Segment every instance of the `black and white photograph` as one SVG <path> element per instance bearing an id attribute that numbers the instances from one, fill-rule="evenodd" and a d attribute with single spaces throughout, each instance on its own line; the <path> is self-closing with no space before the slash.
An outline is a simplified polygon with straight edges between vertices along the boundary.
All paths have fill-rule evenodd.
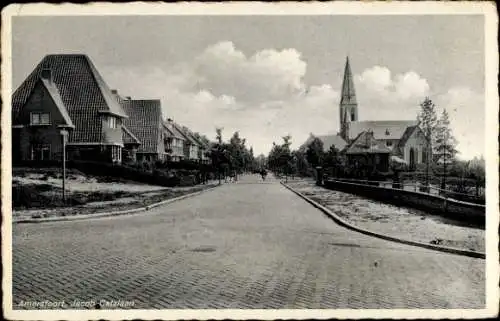
<path id="1" fill-rule="evenodd" d="M 468 318 L 496 316 L 499 304 L 498 245 L 498 19 L 494 2 L 421 3 L 405 2 L 375 3 L 228 3 L 40 4 L 11 5 L 2 11 L 2 207 L 3 307 L 9 320 L 158 319 Z"/>

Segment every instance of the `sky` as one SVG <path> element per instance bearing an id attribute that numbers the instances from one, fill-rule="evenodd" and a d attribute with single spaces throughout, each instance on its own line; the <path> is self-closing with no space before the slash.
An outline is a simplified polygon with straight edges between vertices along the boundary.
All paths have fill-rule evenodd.
<path id="1" fill-rule="evenodd" d="M 228 139 L 237 130 L 257 154 L 268 154 L 273 142 L 280 143 L 282 136 L 291 135 L 294 148 L 300 146 L 310 134 L 336 134 L 339 129 L 339 96 L 346 56 L 349 56 L 358 102 L 359 120 L 410 120 L 415 118 L 425 97 L 431 97 L 439 115 L 445 107 L 449 111 L 452 130 L 458 141 L 459 158 L 469 159 L 484 154 L 485 103 L 484 92 L 484 18 L 479 15 L 442 15 L 358 16 L 354 15 L 288 16 L 177 16 L 78 16 L 14 17 L 12 21 L 12 54 L 13 88 L 17 88 L 46 54 L 79 53 L 87 54 L 110 87 L 134 99 L 161 98 L 164 115 L 214 140 L 216 127 L 223 127 L 223 138 Z"/>

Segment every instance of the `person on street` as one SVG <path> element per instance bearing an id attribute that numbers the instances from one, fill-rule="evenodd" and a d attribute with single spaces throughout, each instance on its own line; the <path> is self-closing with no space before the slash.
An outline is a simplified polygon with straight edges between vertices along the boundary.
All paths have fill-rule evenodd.
<path id="1" fill-rule="evenodd" d="M 261 176 L 263 181 L 265 181 L 267 174 L 266 170 L 264 169 L 262 169 L 261 172 Z"/>

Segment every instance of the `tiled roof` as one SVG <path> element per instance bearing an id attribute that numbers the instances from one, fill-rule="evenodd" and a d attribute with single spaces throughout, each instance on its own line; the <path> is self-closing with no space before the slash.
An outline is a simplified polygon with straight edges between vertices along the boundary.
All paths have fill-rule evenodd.
<path id="1" fill-rule="evenodd" d="M 69 142 L 76 143 L 102 143 L 102 124 L 99 116 L 99 112 L 108 112 L 123 117 L 127 117 L 118 103 L 112 98 L 112 94 L 93 64 L 87 56 L 82 54 L 74 55 L 58 54 L 56 55 L 48 55 L 42 60 L 14 93 L 12 97 L 12 119 L 14 124 L 20 110 L 26 102 L 41 75 L 43 69 L 50 69 L 52 82 L 59 92 L 62 102 L 76 128 L 70 132 Z"/>
<path id="2" fill-rule="evenodd" d="M 391 153 L 391 150 L 385 146 L 385 144 L 374 138 L 373 133 L 366 131 L 359 134 L 357 138 L 351 143 L 347 149 L 346 154 L 354 154 L 375 153 Z"/>
<path id="3" fill-rule="evenodd" d="M 186 140 L 187 139 L 185 135 L 180 128 L 177 127 L 179 126 L 172 121 L 168 123 L 167 122 L 168 129 L 173 133 L 174 137 L 184 140 Z M 168 126 L 169 125 L 171 126 Z"/>
<path id="4" fill-rule="evenodd" d="M 190 142 L 191 144 L 198 145 L 198 144 L 194 139 L 188 132 L 188 130 L 186 130 L 176 123 L 174 122 L 172 122 L 172 127 L 176 129 L 185 139 L 186 140 Z"/>
<path id="5" fill-rule="evenodd" d="M 185 140 L 184 136 L 173 128 L 172 127 L 174 126 L 169 126 L 169 124 L 165 121 L 163 121 L 163 127 L 167 134 L 169 136 L 184 140 Z"/>
<path id="6" fill-rule="evenodd" d="M 417 125 L 417 120 L 392 120 L 390 121 L 358 121 L 350 123 L 349 132 L 349 138 L 352 140 L 362 132 L 365 131 L 372 130 L 374 135 L 374 139 L 400 139 L 408 127 Z"/>
<path id="7" fill-rule="evenodd" d="M 140 141 L 127 127 L 123 125 L 122 128 L 122 137 L 124 144 L 140 144 Z"/>
<path id="8" fill-rule="evenodd" d="M 323 144 L 323 148 L 325 152 L 329 150 L 332 145 L 333 145 L 339 150 L 343 150 L 344 148 L 347 144 L 343 138 L 338 135 L 326 135 L 316 136 L 311 134 L 304 144 L 302 144 L 301 149 L 306 149 L 308 145 L 312 142 L 314 138 L 317 138 L 321 140 Z"/>
<path id="9" fill-rule="evenodd" d="M 126 99 L 124 100 L 120 100 L 122 107 L 129 116 L 129 118 L 124 120 L 124 124 L 141 142 L 137 152 L 142 153 L 162 153 L 163 151 L 159 150 L 159 143 L 162 136 L 162 122 L 163 120 L 160 100 L 132 100 Z"/>
<path id="10" fill-rule="evenodd" d="M 74 128 L 74 125 L 69 115 L 60 95 L 59 91 L 53 82 L 49 81 L 46 79 L 40 79 L 41 82 L 47 90 L 59 111 L 67 126 Z"/>

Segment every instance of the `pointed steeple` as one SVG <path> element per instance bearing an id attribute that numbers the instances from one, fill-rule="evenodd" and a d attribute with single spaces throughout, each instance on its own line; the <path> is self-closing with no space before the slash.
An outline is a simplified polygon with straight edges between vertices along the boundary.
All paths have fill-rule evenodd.
<path id="1" fill-rule="evenodd" d="M 342 86 L 342 89 L 341 104 L 357 104 L 356 99 L 355 91 L 352 74 L 349 61 L 349 57 L 347 55 L 346 61 Z"/>

